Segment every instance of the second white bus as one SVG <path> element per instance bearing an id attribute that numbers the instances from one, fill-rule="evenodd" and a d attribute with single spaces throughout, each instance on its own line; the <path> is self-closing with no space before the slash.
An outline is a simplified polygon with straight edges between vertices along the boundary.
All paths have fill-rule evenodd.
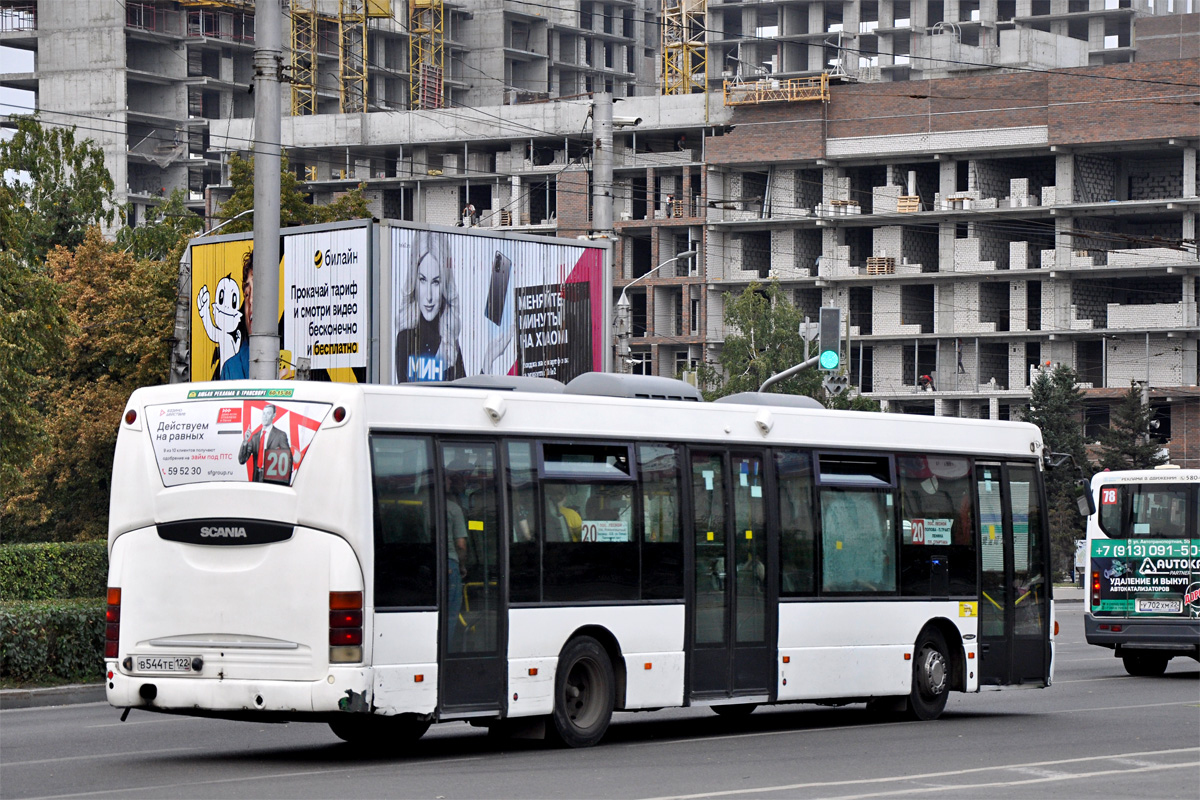
<path id="1" fill-rule="evenodd" d="M 375 386 L 245 381 L 141 388 L 128 401 L 116 447 L 109 533 L 110 572 L 105 654 L 109 703 L 118 708 L 252 720 L 306 720 L 328 723 L 341 739 L 366 742 L 416 738 L 434 721 L 465 720 L 501 731 L 539 730 L 574 747 L 598 743 L 615 711 L 706 705 L 721 714 L 746 714 L 762 703 L 864 703 L 928 720 L 941 715 L 950 691 L 1051 684 L 1054 629 L 1040 431 L 1030 424 L 785 407 L 772 397 L 704 404 L 680 381 L 592 374 L 555 393 L 450 386 Z"/>
<path id="2" fill-rule="evenodd" d="M 1085 617 L 1085 633 L 1088 643 L 1112 649 L 1131 676 L 1163 675 L 1171 658 L 1178 656 L 1200 659 L 1200 470 L 1165 465 L 1155 469 L 1099 472 L 1091 480 L 1096 512 L 1088 518 L 1086 549 L 1089 584 Z"/>

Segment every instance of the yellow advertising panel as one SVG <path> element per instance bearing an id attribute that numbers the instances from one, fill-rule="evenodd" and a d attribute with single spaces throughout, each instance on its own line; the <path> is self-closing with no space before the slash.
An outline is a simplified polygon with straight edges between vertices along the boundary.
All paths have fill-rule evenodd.
<path id="1" fill-rule="evenodd" d="M 253 239 L 193 244 L 191 251 L 191 380 L 198 381 L 247 378 L 249 369 L 249 335 L 253 293 L 251 287 Z"/>

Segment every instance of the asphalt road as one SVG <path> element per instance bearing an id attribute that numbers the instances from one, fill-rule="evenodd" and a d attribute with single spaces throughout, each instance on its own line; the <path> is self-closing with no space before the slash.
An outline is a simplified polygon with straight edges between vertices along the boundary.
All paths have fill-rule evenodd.
<path id="1" fill-rule="evenodd" d="M 435 726 L 419 744 L 388 755 L 364 755 L 337 740 L 323 725 L 265 725 L 181 718 L 135 712 L 122 724 L 119 710 L 93 704 L 0 711 L 0 798 L 107 797 L 135 800 L 142 798 L 601 798 L 878 798 L 1187 798 L 1200 798 L 1200 665 L 1176 658 L 1162 678 L 1132 678 L 1109 652 L 1084 643 L 1080 605 L 1061 605 L 1057 679 L 1053 688 L 952 695 L 945 715 L 938 722 L 879 722 L 860 707 L 789 706 L 760 710 L 734 725 L 702 708 L 619 715 L 602 745 L 585 751 L 555 750 L 533 742 L 494 741 L 462 722 Z"/>

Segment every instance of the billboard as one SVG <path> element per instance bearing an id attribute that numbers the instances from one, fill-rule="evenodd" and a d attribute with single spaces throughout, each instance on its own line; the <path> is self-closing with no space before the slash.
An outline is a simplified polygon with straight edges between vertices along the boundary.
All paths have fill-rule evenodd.
<path id="1" fill-rule="evenodd" d="M 281 233 L 279 302 L 280 378 L 295 378 L 296 365 L 307 359 L 311 379 L 344 382 L 367 382 L 370 287 L 374 272 L 370 246 L 372 225 L 366 221 L 286 229 Z M 249 378 L 249 335 L 253 309 L 253 236 L 248 233 L 209 239 L 194 239 L 191 245 L 191 330 L 190 335 L 191 381 Z"/>
<path id="2" fill-rule="evenodd" d="M 482 374 L 515 375 L 553 378 L 566 382 L 583 372 L 603 370 L 609 339 L 606 246 L 551 238 L 521 238 L 436 229 L 388 226 L 382 239 L 389 256 L 387 267 L 390 300 L 382 350 L 383 370 L 392 383 L 442 381 Z"/>
<path id="3" fill-rule="evenodd" d="M 295 232 L 284 231 L 282 252 L 284 268 L 280 278 L 284 293 L 281 356 L 286 362 L 298 363 L 301 358 L 308 359 L 313 377 L 341 382 L 366 382 L 368 361 L 370 284 L 373 273 L 370 248 L 370 226 L 359 225 L 354 227 L 299 229 Z"/>
<path id="4" fill-rule="evenodd" d="M 253 240 L 248 234 L 238 238 L 226 237 L 210 241 L 196 240 L 190 246 L 191 280 L 191 333 L 190 338 L 191 380 L 199 381 L 247 378 L 249 374 L 249 336 L 253 297 L 251 277 Z"/>
<path id="5" fill-rule="evenodd" d="M 584 372 L 605 370 L 610 347 L 609 244 L 557 238 L 364 220 L 284 229 L 280 237 L 279 295 L 280 378 L 291 379 L 305 367 L 311 380 L 396 383 L 445 380 L 482 374 L 551 377 L 565 382 Z M 190 317 L 190 330 L 177 335 L 189 344 L 191 381 L 249 378 L 249 339 L 253 309 L 253 236 L 248 233 L 193 239 L 183 267 L 190 282 L 190 308 L 180 306 L 179 324 Z"/>

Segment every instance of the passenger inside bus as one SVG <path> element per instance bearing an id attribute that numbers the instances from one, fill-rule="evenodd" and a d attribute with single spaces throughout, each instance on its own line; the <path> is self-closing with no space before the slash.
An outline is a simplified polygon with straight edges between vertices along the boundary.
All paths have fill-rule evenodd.
<path id="1" fill-rule="evenodd" d="M 545 541 L 550 542 L 566 542 L 579 541 L 582 525 L 582 517 L 576 510 L 568 505 L 568 485 L 556 483 L 546 483 L 545 488 L 546 507 L 545 512 Z"/>

